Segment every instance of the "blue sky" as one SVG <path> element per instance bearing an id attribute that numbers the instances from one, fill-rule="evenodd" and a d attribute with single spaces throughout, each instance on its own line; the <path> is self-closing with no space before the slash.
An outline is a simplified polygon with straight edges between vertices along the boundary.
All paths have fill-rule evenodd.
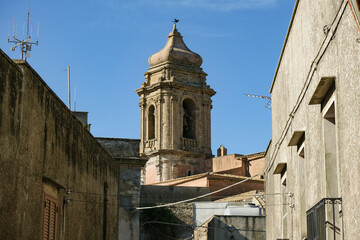
<path id="1" fill-rule="evenodd" d="M 140 138 L 140 109 L 138 105 L 139 99 L 135 91 L 144 80 L 144 74 L 149 67 L 147 60 L 150 56 L 164 47 L 174 18 L 181 19 L 177 26 L 187 45 L 191 50 L 201 55 L 203 59 L 203 70 L 208 74 L 207 83 L 218 93 L 213 97 L 212 122 L 212 149 L 214 155 L 221 144 L 228 148 L 228 153 L 248 154 L 265 150 L 271 137 L 271 111 L 264 107 L 266 100 L 247 97 L 243 93 L 249 93 L 269 96 L 269 91 L 294 6 L 296 0 L 91 0 L 63 1 L 45 0 L 30 0 L 30 11 L 33 24 L 33 38 L 36 34 L 37 21 L 40 21 L 39 47 L 34 46 L 28 62 L 63 101 L 67 104 L 67 65 L 71 68 L 72 101 L 74 97 L 74 86 L 77 90 L 76 111 L 89 111 L 89 119 L 92 135 L 101 137 Z M 0 48 L 12 58 L 20 58 L 19 50 L 12 52 L 7 41 L 10 19 L 12 27 L 15 15 L 20 38 L 27 11 L 28 0 L 0 0 Z"/>

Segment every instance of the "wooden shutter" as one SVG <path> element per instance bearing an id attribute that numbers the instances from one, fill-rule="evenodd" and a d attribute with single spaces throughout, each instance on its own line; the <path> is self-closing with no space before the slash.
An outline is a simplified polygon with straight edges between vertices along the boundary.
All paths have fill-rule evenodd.
<path id="1" fill-rule="evenodd" d="M 57 200 L 54 198 L 45 193 L 44 196 L 44 217 L 43 240 L 56 240 L 56 236 L 57 214 L 58 208 L 57 204 Z"/>

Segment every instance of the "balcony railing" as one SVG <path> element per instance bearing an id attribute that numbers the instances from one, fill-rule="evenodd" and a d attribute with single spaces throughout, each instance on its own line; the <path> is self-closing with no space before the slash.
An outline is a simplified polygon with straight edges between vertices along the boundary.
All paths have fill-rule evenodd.
<path id="1" fill-rule="evenodd" d="M 308 240 L 340 240 L 342 235 L 342 217 L 341 208 L 342 198 L 325 198 L 320 201 L 314 206 L 306 212 L 307 216 L 307 228 Z"/>
<path id="2" fill-rule="evenodd" d="M 148 148 L 152 150 L 155 150 L 155 145 L 156 139 L 150 139 L 152 140 L 147 140 L 145 143 L 145 148 Z"/>
<path id="3" fill-rule="evenodd" d="M 195 149 L 197 146 L 197 141 L 195 139 L 183 138 L 182 139 L 182 143 L 183 147 L 182 145 L 183 150 L 188 150 Z"/>

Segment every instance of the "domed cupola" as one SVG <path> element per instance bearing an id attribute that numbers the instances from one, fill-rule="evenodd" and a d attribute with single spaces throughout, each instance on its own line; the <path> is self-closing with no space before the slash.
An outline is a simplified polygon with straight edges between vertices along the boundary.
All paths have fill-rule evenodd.
<path id="1" fill-rule="evenodd" d="M 150 57 L 148 61 L 151 67 L 153 67 L 163 63 L 171 62 L 172 63 L 177 63 L 187 65 L 192 65 L 198 67 L 200 67 L 202 63 L 202 59 L 200 55 L 191 51 L 185 44 L 181 35 L 178 31 L 175 24 L 174 25 L 173 29 L 168 36 L 168 40 L 164 48 Z"/>

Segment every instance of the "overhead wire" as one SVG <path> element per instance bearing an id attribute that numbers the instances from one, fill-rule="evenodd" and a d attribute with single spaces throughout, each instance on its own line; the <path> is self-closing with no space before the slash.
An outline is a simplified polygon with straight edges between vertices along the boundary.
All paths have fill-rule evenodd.
<path id="1" fill-rule="evenodd" d="M 180 226 L 186 227 L 191 229 L 194 230 L 198 228 L 215 229 L 224 229 L 228 230 L 230 228 L 226 227 L 211 227 L 200 225 L 202 226 L 196 226 L 198 227 L 194 228 L 188 225 L 184 224 L 180 224 L 172 223 L 157 221 L 150 221 L 142 224 L 142 226 L 146 224 L 154 223 L 167 225 Z M 244 229 L 232 227 L 235 229 L 239 231 L 243 231 L 258 232 L 266 232 L 263 230 L 256 230 Z"/>
<path id="2" fill-rule="evenodd" d="M 191 202 L 195 200 L 200 199 L 205 197 L 210 196 L 217 193 L 225 190 L 235 186 L 241 184 L 254 178 L 258 176 L 263 174 L 265 171 L 264 169 L 263 171 L 251 177 L 249 177 L 241 181 L 228 186 L 212 192 L 205 194 L 192 198 L 176 202 L 172 203 L 165 204 L 152 206 L 148 207 L 139 207 L 135 209 L 140 210 L 144 210 L 149 209 L 166 207 L 176 205 L 183 203 Z"/>

